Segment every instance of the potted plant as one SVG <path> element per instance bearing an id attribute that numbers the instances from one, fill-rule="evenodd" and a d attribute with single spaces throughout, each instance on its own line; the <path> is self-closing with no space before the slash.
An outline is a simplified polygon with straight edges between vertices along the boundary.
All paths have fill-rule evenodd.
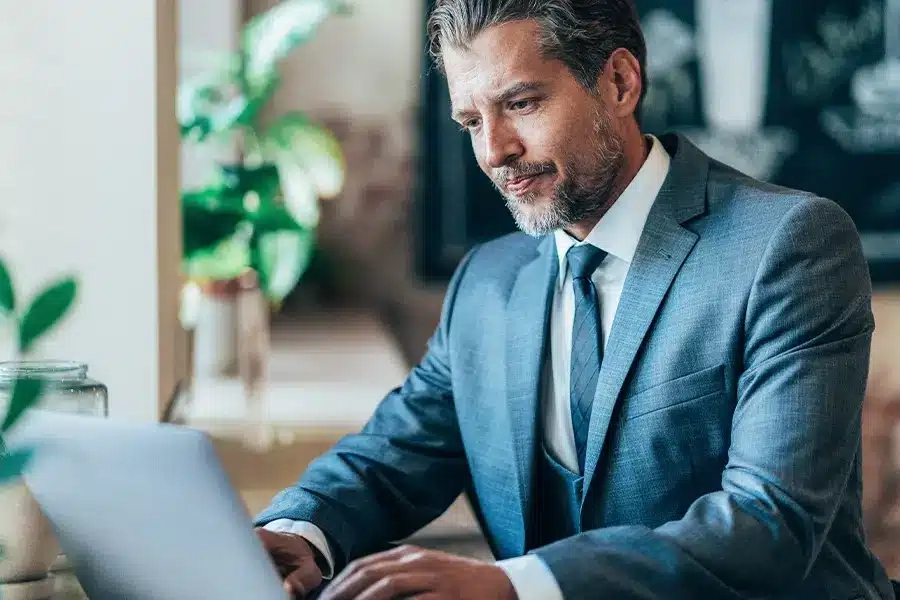
<path id="1" fill-rule="evenodd" d="M 295 287 L 310 264 L 319 216 L 319 199 L 335 197 L 344 185 L 345 161 L 340 145 L 331 132 L 295 110 L 263 121 L 263 112 L 279 85 L 279 63 L 295 49 L 312 38 L 319 26 L 330 16 L 349 13 L 349 6 L 341 0 L 285 0 L 249 21 L 240 32 L 238 50 L 222 59 L 220 66 L 181 84 L 178 102 L 182 140 L 188 144 L 237 143 L 241 160 L 220 165 L 206 186 L 182 190 L 184 270 L 188 282 L 182 297 L 182 324 L 194 332 L 195 369 L 214 375 L 231 370 L 236 362 L 236 295 L 247 288 L 257 290 L 276 308 Z M 226 348 L 226 355 L 215 355 Z"/>
<path id="2" fill-rule="evenodd" d="M 13 429 L 29 409 L 40 402 L 44 386 L 39 378 L 19 378 L 11 381 L 0 381 L 0 405 L 3 415 L 0 425 L 0 551 L 0 590 L 28 595 L 49 586 L 48 570 L 60 551 L 50 526 L 20 477 L 31 456 L 33 449 L 6 450 L 3 443 L 4 436 Z M 73 277 L 64 277 L 43 287 L 27 305 L 18 304 L 12 279 L 4 261 L 0 258 L 0 327 L 5 331 L 8 324 L 15 333 L 18 358 L 26 358 L 36 342 L 55 327 L 68 313 L 76 298 L 77 284 Z"/>

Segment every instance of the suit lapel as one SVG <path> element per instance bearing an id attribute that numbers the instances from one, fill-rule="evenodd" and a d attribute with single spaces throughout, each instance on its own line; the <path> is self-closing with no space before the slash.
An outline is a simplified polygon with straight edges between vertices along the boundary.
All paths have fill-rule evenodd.
<path id="1" fill-rule="evenodd" d="M 669 173 L 649 215 L 624 285 L 604 356 L 592 410 L 585 464 L 584 497 L 587 497 L 607 436 L 617 401 L 644 339 L 676 275 L 698 239 L 697 235 L 680 224 L 700 214 L 705 210 L 708 161 L 704 155 L 681 136 L 662 136 L 662 141 L 672 157 Z"/>
<path id="2" fill-rule="evenodd" d="M 518 490 L 521 526 L 516 544 L 519 554 L 524 552 L 526 540 L 525 536 L 530 513 L 534 454 L 539 438 L 537 434 L 537 418 L 542 385 L 542 376 L 547 344 L 554 286 L 558 272 L 558 263 L 553 236 L 548 236 L 540 243 L 537 257 L 520 270 L 511 289 L 505 322 L 506 340 L 506 376 L 507 404 L 514 450 L 516 479 Z"/>

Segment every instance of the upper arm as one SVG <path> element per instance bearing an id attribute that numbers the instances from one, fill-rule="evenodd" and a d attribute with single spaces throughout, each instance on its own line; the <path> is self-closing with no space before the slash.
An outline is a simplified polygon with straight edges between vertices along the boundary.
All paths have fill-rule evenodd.
<path id="1" fill-rule="evenodd" d="M 871 287 L 868 269 L 855 226 L 847 213 L 833 202 L 810 196 L 788 211 L 775 229 L 758 267 L 748 302 L 745 323 L 745 341 L 744 364 L 747 371 L 758 369 L 766 362 L 789 353 L 872 332 Z"/>
<path id="2" fill-rule="evenodd" d="M 808 567 L 817 554 L 844 493 L 849 474 L 856 461 L 861 431 L 861 412 L 866 383 L 873 321 L 871 310 L 871 284 L 855 226 L 845 212 L 832 202 L 812 197 L 791 208 L 774 232 L 758 269 L 747 306 L 745 333 L 744 370 L 739 379 L 728 466 L 723 477 L 723 488 L 746 502 L 748 511 L 781 515 L 796 541 L 804 567 Z"/>

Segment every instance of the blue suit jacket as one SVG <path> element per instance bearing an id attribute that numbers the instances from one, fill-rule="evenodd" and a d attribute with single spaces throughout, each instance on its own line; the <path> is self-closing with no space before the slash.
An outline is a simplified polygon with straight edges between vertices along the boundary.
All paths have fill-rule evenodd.
<path id="1" fill-rule="evenodd" d="M 410 534 L 441 514 L 463 489 L 467 491 L 497 559 L 535 552 L 549 565 L 567 599 L 785 598 L 816 599 L 894 598 L 889 579 L 865 543 L 861 513 L 861 416 L 873 326 L 870 279 L 853 222 L 834 202 L 755 181 L 705 156 L 682 136 L 661 136 L 672 158 L 670 172 L 650 214 L 626 280 L 601 369 L 590 425 L 581 519 L 583 533 L 538 549 L 529 547 L 533 460 L 539 434 L 539 389 L 548 336 L 549 306 L 557 265 L 553 239 L 513 234 L 477 247 L 464 258 L 449 286 L 442 316 L 425 356 L 400 386 L 387 395 L 361 433 L 346 437 L 311 465 L 296 485 L 278 494 L 256 524 L 282 518 L 313 521 L 328 535 L 340 565 Z"/>

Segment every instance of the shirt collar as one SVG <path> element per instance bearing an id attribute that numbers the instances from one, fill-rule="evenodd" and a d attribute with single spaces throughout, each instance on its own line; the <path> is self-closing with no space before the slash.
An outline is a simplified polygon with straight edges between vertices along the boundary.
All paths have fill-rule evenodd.
<path id="1" fill-rule="evenodd" d="M 580 242 L 561 229 L 554 232 L 558 258 L 560 262 L 558 285 L 562 287 L 566 274 L 566 254 L 571 247 L 580 244 L 589 243 L 630 264 L 633 258 L 651 208 L 667 176 L 670 164 L 670 157 L 656 136 L 647 135 L 652 145 L 648 156 L 638 172 L 613 205 L 598 222 L 585 239 Z"/>

